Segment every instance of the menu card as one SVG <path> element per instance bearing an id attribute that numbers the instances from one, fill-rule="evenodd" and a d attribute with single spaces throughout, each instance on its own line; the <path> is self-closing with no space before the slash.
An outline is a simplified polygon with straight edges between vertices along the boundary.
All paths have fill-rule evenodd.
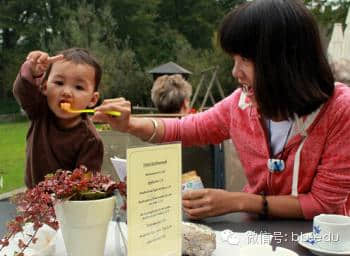
<path id="1" fill-rule="evenodd" d="M 153 146 L 133 148 L 127 150 L 127 211 L 128 233 L 128 255 L 137 256 L 181 256 L 182 231 L 181 190 L 181 143 L 173 143 Z"/>

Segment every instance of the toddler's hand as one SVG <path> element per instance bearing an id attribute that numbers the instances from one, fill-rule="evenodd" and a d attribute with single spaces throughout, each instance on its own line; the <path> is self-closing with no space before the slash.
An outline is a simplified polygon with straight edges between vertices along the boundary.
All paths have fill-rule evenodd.
<path id="1" fill-rule="evenodd" d="M 28 54 L 28 55 L 26 59 L 31 63 L 31 72 L 33 77 L 38 77 L 40 76 L 46 71 L 50 64 L 60 60 L 63 59 L 63 55 L 58 55 L 51 57 L 45 52 L 39 51 L 33 51 Z"/>

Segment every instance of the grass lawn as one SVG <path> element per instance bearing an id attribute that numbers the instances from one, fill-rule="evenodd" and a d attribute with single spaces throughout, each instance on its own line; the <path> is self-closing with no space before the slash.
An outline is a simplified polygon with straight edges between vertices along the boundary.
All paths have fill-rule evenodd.
<path id="1" fill-rule="evenodd" d="M 26 133 L 28 128 L 29 122 L 10 122 L 0 123 L 0 194 L 10 191 L 14 189 L 19 188 L 24 186 L 24 177 L 25 155 Z M 1 188 L 1 176 L 3 185 Z"/>

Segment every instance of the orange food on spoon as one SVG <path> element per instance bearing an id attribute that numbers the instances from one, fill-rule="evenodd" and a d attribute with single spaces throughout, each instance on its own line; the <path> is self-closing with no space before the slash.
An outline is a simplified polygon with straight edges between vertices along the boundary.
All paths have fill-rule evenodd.
<path id="1" fill-rule="evenodd" d="M 68 112 L 72 111 L 71 110 L 71 104 L 67 102 L 64 102 L 60 104 L 60 108 Z"/>

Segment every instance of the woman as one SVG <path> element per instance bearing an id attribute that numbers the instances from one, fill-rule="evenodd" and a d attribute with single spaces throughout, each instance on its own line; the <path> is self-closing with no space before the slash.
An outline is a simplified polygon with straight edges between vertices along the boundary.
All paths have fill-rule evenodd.
<path id="1" fill-rule="evenodd" d="M 157 78 L 152 88 L 151 95 L 152 101 L 158 109 L 160 113 L 170 113 L 172 114 L 177 113 L 185 115 L 185 114 L 189 114 L 191 110 L 190 105 L 190 100 L 192 93 L 192 87 L 179 73 L 174 75 L 164 75 Z"/>
<path id="2" fill-rule="evenodd" d="M 264 217 L 301 218 L 310 219 L 321 213 L 350 214 L 350 145 L 346 141 L 350 136 L 350 89 L 341 85 L 335 87 L 332 73 L 322 48 L 317 24 L 310 13 L 300 0 L 257 0 L 242 5 L 229 13 L 223 21 L 219 32 L 219 39 L 222 47 L 232 58 L 235 64 L 232 73 L 242 87 L 206 112 L 188 116 L 180 120 L 166 119 L 162 120 L 150 119 L 142 119 L 130 117 L 130 102 L 121 99 L 107 100 L 97 109 L 96 120 L 109 122 L 114 129 L 132 134 L 152 142 L 161 142 L 181 140 L 184 145 L 218 143 L 226 139 L 231 138 L 236 148 L 247 177 L 247 184 L 242 192 L 230 192 L 218 189 L 207 189 L 191 191 L 183 195 L 183 208 L 189 218 L 196 219 L 241 211 L 261 214 Z M 116 120 L 101 113 L 107 110 L 122 111 L 122 116 Z"/>

